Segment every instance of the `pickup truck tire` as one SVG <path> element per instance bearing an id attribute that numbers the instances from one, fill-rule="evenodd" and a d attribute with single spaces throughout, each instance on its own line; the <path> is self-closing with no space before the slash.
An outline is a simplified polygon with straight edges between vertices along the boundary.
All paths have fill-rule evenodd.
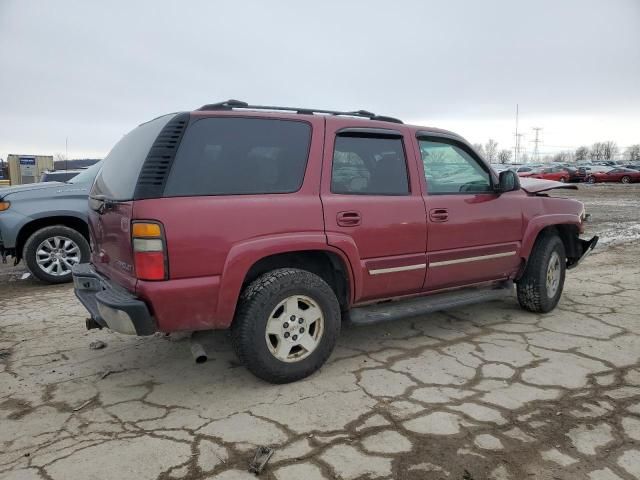
<path id="1" fill-rule="evenodd" d="M 281 384 L 292 382 L 307 377 L 321 367 L 331 354 L 340 332 L 341 318 L 339 303 L 331 287 L 320 277 L 307 271 L 293 268 L 282 268 L 265 273 L 250 284 L 241 295 L 237 312 L 231 330 L 234 348 L 239 358 L 254 375 L 270 383 Z"/>
<path id="2" fill-rule="evenodd" d="M 564 245 L 559 236 L 551 232 L 543 232 L 536 241 L 523 275 L 517 283 L 517 296 L 520 306 L 526 310 L 537 313 L 545 313 L 554 309 L 562 294 L 566 270 L 566 257 Z"/>
<path id="3" fill-rule="evenodd" d="M 37 279 L 50 284 L 66 283 L 72 281 L 71 266 L 78 263 L 84 263 L 89 261 L 90 251 L 89 244 L 83 235 L 76 230 L 63 225 L 53 225 L 36 230 L 27 240 L 23 249 L 23 257 L 29 270 Z"/>

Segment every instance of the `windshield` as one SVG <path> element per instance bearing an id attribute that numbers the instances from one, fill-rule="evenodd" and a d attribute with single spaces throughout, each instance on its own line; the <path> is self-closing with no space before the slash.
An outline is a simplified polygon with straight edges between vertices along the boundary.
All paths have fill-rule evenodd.
<path id="1" fill-rule="evenodd" d="M 94 179 L 99 171 L 102 165 L 102 161 L 100 161 L 75 176 L 65 183 L 74 184 L 81 184 L 92 183 Z"/>

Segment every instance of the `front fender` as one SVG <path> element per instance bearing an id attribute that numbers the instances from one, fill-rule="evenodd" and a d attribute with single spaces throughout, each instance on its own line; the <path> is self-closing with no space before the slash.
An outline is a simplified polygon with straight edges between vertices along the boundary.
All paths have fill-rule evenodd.
<path id="1" fill-rule="evenodd" d="M 350 290 L 354 284 L 353 267 L 347 256 L 339 249 L 328 245 L 325 234 L 321 232 L 311 233 L 294 233 L 255 238 L 235 245 L 231 248 L 225 262 L 220 282 L 221 287 L 218 296 L 216 322 L 220 328 L 228 327 L 232 322 L 244 280 L 251 267 L 261 259 L 273 255 L 308 250 L 325 251 L 337 254 L 341 259 L 348 270 Z"/>
<path id="2" fill-rule="evenodd" d="M 579 229 L 581 225 L 581 220 L 579 215 L 571 214 L 548 214 L 535 217 L 528 222 L 523 238 L 522 247 L 520 253 L 522 258 L 526 261 L 529 257 L 539 233 L 545 228 L 557 225 L 575 225 Z"/>

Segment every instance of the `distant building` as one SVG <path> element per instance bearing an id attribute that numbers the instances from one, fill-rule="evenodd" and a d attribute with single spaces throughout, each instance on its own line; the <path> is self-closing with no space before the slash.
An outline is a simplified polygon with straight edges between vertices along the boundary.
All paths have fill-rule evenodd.
<path id="1" fill-rule="evenodd" d="M 34 183 L 39 182 L 41 176 L 44 171 L 53 169 L 54 163 L 52 155 L 32 155 L 10 154 L 7 159 L 10 180 L 12 185 Z"/>

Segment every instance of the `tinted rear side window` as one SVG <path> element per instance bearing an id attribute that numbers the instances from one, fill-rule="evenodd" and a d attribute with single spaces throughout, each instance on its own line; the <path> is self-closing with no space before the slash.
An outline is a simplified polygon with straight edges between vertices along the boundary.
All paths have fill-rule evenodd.
<path id="1" fill-rule="evenodd" d="M 231 118 L 209 118 L 196 121 L 187 129 L 180 146 L 165 188 L 164 196 L 221 195 L 276 193 L 288 193 L 296 191 L 301 187 L 308 158 L 311 134 L 311 126 L 305 122 L 271 119 Z"/>
<path id="2" fill-rule="evenodd" d="M 341 194 L 380 195 L 409 195 L 409 188 L 405 156 L 401 138 L 378 137 L 368 136 L 341 136 L 336 137 L 333 158 L 331 192 Z"/>
<path id="3" fill-rule="evenodd" d="M 102 162 L 103 166 L 95 181 L 91 196 L 101 195 L 114 200 L 129 200 L 133 198 L 135 188 L 142 166 L 153 143 L 162 129 L 176 114 L 170 114 L 155 119 L 139 126 L 123 137 L 112 149 Z"/>

